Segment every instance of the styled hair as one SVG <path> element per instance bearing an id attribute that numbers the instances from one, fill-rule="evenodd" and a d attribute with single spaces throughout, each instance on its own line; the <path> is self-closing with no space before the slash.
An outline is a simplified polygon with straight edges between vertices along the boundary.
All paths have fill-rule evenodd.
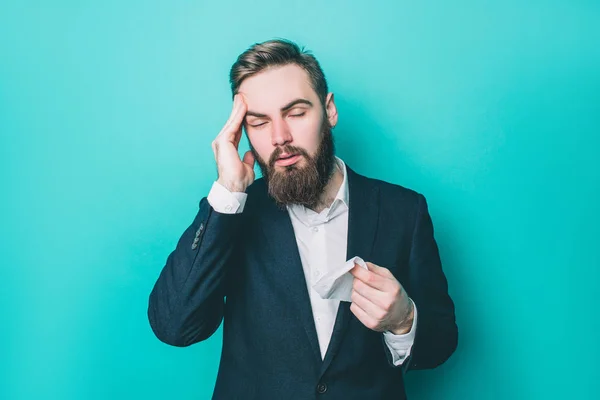
<path id="1" fill-rule="evenodd" d="M 324 108 L 328 90 L 328 88 L 325 76 L 318 62 L 311 52 L 301 48 L 295 43 L 286 39 L 274 39 L 267 41 L 254 44 L 241 54 L 240 54 L 230 70 L 230 82 L 232 93 L 232 98 L 238 91 L 240 86 L 245 79 L 271 67 L 278 67 L 293 64 L 297 65 L 305 70 L 309 77 L 311 85 L 317 94 Z"/>

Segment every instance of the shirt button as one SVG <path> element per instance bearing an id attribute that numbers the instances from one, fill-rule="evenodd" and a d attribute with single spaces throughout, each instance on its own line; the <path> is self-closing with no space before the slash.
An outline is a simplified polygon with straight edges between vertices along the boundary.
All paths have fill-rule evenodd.
<path id="1" fill-rule="evenodd" d="M 318 232 L 319 230 L 319 228 L 317 227 L 313 227 L 312 230 L 314 232 Z"/>
<path id="2" fill-rule="evenodd" d="M 316 388 L 318 393 L 321 394 L 325 393 L 327 390 L 327 385 L 324 383 L 319 383 Z"/>
<path id="3" fill-rule="evenodd" d="M 225 210 L 229 212 L 229 210 L 230 212 L 232 208 L 231 205 L 227 205 L 225 208 Z"/>

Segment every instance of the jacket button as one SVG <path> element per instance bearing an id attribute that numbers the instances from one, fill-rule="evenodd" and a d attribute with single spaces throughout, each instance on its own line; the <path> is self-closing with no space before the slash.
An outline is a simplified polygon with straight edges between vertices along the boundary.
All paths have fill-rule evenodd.
<path id="1" fill-rule="evenodd" d="M 319 383 L 316 388 L 318 393 L 321 394 L 325 393 L 327 390 L 327 385 L 324 383 Z"/>

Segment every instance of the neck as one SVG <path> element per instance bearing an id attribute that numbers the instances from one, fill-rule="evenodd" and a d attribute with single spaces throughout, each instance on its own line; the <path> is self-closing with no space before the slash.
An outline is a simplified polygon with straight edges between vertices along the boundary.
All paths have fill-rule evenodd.
<path id="1" fill-rule="evenodd" d="M 330 178 L 321 195 L 318 204 L 313 208 L 311 207 L 312 210 L 318 213 L 327 208 L 331 206 L 343 181 L 344 174 L 336 163 L 334 168 L 334 172 Z"/>

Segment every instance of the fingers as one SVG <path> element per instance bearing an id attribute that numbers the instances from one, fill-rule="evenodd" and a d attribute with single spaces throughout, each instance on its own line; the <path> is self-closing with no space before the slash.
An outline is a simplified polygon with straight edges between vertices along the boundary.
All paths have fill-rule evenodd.
<path id="1" fill-rule="evenodd" d="M 363 310 L 372 318 L 378 321 L 380 321 L 384 319 L 388 311 L 381 306 L 375 301 L 367 296 L 363 295 L 359 290 L 353 290 L 351 295 L 351 299 L 353 303 L 355 303 Z"/>
<path id="2" fill-rule="evenodd" d="M 365 326 L 370 329 L 375 330 L 378 328 L 379 323 L 373 318 L 355 302 L 350 305 L 350 309 L 360 322 Z"/>
<path id="3" fill-rule="evenodd" d="M 242 122 L 247 110 L 247 106 L 241 94 L 237 94 L 234 98 L 233 106 L 232 111 L 225 125 L 222 129 L 218 136 L 218 138 L 222 140 L 226 140 L 232 142 L 239 141 L 239 137 L 241 133 Z"/>
<path id="4" fill-rule="evenodd" d="M 371 303 L 384 310 L 387 310 L 394 299 L 397 291 L 389 289 L 391 291 L 383 291 L 372 287 L 357 279 L 354 279 L 353 283 L 353 287 L 352 296 L 355 293 L 366 299 Z M 370 311 L 369 310 L 368 310 L 363 307 L 366 311 Z"/>
<path id="5" fill-rule="evenodd" d="M 353 276 L 363 282 L 367 285 L 375 289 L 382 291 L 386 291 L 391 289 L 395 281 L 389 278 L 382 276 L 378 274 L 373 271 L 368 271 L 361 267 L 356 265 L 350 272 Z"/>
<path id="6" fill-rule="evenodd" d="M 232 109 L 227 121 L 226 122 L 225 127 L 229 126 L 235 119 L 237 114 L 238 114 L 244 103 L 241 95 L 237 93 L 234 97 L 232 105 Z"/>
<path id="7" fill-rule="evenodd" d="M 393 274 L 387 268 L 381 267 L 377 265 L 370 262 L 366 262 L 367 265 L 369 270 L 377 274 L 378 275 L 389 278 L 393 277 Z"/>

